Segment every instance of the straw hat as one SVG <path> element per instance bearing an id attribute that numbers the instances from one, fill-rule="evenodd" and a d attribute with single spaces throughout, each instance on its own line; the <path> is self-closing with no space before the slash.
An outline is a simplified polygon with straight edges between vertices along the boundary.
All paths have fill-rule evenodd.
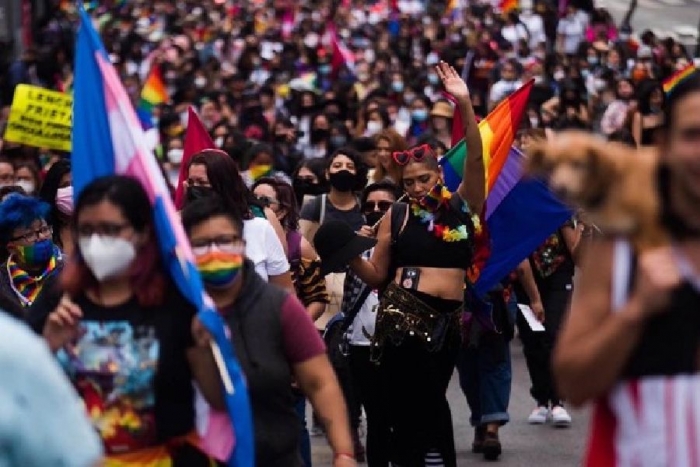
<path id="1" fill-rule="evenodd" d="M 432 109 L 430 113 L 430 116 L 444 117 L 449 119 L 453 118 L 454 111 L 452 106 L 447 102 L 443 101 L 439 101 L 434 104 Z"/>

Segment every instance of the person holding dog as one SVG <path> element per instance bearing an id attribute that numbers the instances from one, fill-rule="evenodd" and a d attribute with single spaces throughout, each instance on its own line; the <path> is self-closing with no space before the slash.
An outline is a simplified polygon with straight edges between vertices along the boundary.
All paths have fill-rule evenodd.
<path id="1" fill-rule="evenodd" d="M 450 409 L 446 397 L 446 390 L 454 369 L 460 342 L 460 317 L 462 309 L 466 271 L 472 266 L 476 246 L 481 230 L 480 214 L 484 204 L 485 182 L 482 144 L 467 86 L 453 67 L 441 61 L 436 70 L 446 90 L 456 98 L 465 126 L 467 152 L 470 156 L 465 163 L 464 179 L 454 194 L 444 186 L 436 155 L 427 144 L 393 154 L 393 160 L 400 166 L 403 186 L 410 202 L 394 204 L 378 228 L 376 246 L 370 260 L 365 260 L 359 255 L 349 262 L 350 267 L 364 283 L 384 290 L 378 307 L 375 331 L 370 346 L 371 359 L 379 364 L 380 383 L 385 392 L 383 396 L 391 429 L 392 463 L 409 467 L 441 462 L 448 467 L 457 466 Z"/>
<path id="2" fill-rule="evenodd" d="M 700 272 L 700 136 L 700 73 L 696 72 L 674 88 L 667 100 L 663 127 L 659 135 L 657 178 L 656 192 L 661 205 L 659 224 L 669 237 L 664 243 L 636 249 L 625 239 L 605 238 L 589 246 L 575 291 L 569 318 L 563 327 L 554 354 L 554 373 L 561 395 L 575 405 L 597 400 L 586 462 L 587 466 L 643 465 L 663 465 L 686 466 L 699 465 L 697 443 L 700 423 Z M 650 235 L 642 230 L 639 236 Z"/>

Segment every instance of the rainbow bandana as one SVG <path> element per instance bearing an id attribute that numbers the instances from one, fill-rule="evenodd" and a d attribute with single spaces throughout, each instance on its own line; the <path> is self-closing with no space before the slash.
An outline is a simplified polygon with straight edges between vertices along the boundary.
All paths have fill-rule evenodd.
<path id="1" fill-rule="evenodd" d="M 23 306 L 31 306 L 38 296 L 42 289 L 44 279 L 52 273 L 56 268 L 59 254 L 56 247 L 53 252 L 44 270 L 40 275 L 36 276 L 31 275 L 19 266 L 15 259 L 15 255 L 11 255 L 7 262 L 7 269 L 11 284 L 13 290 L 19 298 Z M 33 263 L 25 261 L 28 265 Z"/>
<path id="2" fill-rule="evenodd" d="M 216 288 L 224 288 L 231 285 L 240 271 L 244 263 L 244 255 L 240 252 L 233 253 L 216 250 L 201 255 L 196 258 L 196 264 L 205 285 Z"/>

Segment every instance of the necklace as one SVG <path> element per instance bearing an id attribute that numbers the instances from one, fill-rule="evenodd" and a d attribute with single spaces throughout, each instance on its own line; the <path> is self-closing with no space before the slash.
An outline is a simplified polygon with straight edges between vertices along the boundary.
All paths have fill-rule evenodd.
<path id="1" fill-rule="evenodd" d="M 450 228 L 449 226 L 437 223 L 435 213 L 443 206 L 447 206 L 453 194 L 443 185 L 438 182 L 421 200 L 412 200 L 410 204 L 413 215 L 419 219 L 421 223 L 426 224 L 428 231 L 433 233 L 436 237 L 446 242 L 455 242 L 465 240 L 469 238 L 469 233 L 465 224 L 461 224 L 455 228 Z M 476 219 L 475 228 L 480 225 Z"/>

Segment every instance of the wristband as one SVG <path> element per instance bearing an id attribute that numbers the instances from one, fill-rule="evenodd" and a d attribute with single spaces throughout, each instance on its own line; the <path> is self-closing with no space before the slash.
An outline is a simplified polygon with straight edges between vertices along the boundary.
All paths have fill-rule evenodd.
<path id="1" fill-rule="evenodd" d="M 356 460 L 354 454 L 344 453 L 336 453 L 334 456 L 334 460 L 342 459 L 346 459 L 354 461 Z"/>

